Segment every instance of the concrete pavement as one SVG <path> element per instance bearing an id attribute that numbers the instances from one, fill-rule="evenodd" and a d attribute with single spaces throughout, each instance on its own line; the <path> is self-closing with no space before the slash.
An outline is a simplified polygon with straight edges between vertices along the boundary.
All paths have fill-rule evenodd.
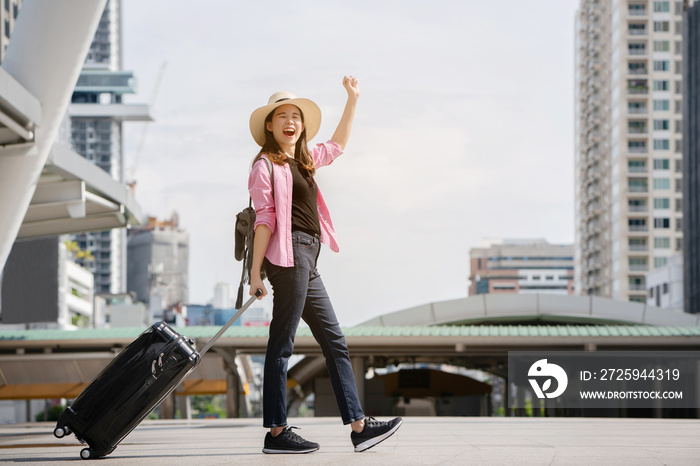
<path id="1" fill-rule="evenodd" d="M 349 437 L 350 430 L 336 418 L 298 418 L 290 420 L 290 425 L 300 426 L 299 434 L 322 445 L 318 452 L 301 455 L 266 455 L 261 453 L 264 434 L 260 419 L 238 419 L 175 421 L 146 421 L 127 437 L 111 455 L 99 462 L 104 465 L 218 465 L 238 463 L 249 465 L 328 464 L 435 465 L 700 465 L 700 420 L 649 419 L 553 418 L 522 418 L 408 417 L 396 434 L 367 452 L 354 453 Z M 59 465 L 80 463 L 79 452 L 83 447 L 73 436 L 57 439 L 52 435 L 54 424 L 0 425 L 0 462 L 30 465 Z"/>

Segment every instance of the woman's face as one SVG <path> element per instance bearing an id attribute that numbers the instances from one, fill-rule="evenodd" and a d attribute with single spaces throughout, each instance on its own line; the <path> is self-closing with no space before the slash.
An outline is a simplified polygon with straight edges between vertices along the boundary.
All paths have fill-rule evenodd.
<path id="1" fill-rule="evenodd" d="M 271 132 L 279 145 L 283 148 L 294 147 L 304 129 L 304 125 L 302 121 L 301 111 L 294 105 L 290 104 L 286 104 L 275 109 L 271 121 L 266 123 L 267 130 Z"/>

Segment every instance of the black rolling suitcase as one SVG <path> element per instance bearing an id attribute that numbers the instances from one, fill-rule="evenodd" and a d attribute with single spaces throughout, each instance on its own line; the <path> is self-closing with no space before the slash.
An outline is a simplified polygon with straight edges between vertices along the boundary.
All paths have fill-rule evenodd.
<path id="1" fill-rule="evenodd" d="M 74 433 L 78 440 L 89 445 L 79 453 L 82 459 L 98 458 L 110 454 L 125 437 L 159 405 L 167 396 L 171 394 L 197 365 L 211 346 L 257 298 L 252 296 L 199 353 L 195 348 L 193 340 L 184 337 L 162 322 L 152 325 L 113 359 L 60 416 L 53 434 L 59 438 Z"/>

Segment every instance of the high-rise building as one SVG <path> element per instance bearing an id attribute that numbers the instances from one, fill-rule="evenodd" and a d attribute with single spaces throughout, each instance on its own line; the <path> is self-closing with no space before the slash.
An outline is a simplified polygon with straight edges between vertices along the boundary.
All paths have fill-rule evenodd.
<path id="1" fill-rule="evenodd" d="M 530 294 L 534 293 L 573 294 L 573 245 L 569 244 L 562 245 L 549 243 L 542 239 L 491 239 L 485 241 L 479 247 L 470 249 L 470 280 L 469 295 L 496 293 L 511 293 Z"/>
<path id="2" fill-rule="evenodd" d="M 0 288 L 0 302 L 2 309 L 2 316 L 0 327 L 7 328 L 17 327 L 23 329 L 72 329 L 93 327 L 95 323 L 95 315 L 93 302 L 94 280 L 93 276 L 89 271 L 75 263 L 73 255 L 59 237 L 49 236 L 16 241 L 4 269 L 4 275 Z"/>
<path id="3" fill-rule="evenodd" d="M 122 102 L 123 94 L 135 93 L 135 80 L 132 72 L 122 70 L 121 0 L 109 0 L 100 21 L 80 76 L 76 85 L 69 110 L 71 139 L 74 150 L 107 172 L 115 181 L 124 182 L 124 162 L 122 142 L 122 125 L 124 121 L 151 121 L 147 106 L 126 104 Z M 75 238 L 81 248 L 92 251 L 95 260 L 90 269 L 95 275 L 95 293 L 122 293 L 127 291 L 126 274 L 126 229 L 113 229 L 107 231 L 78 234 Z"/>
<path id="4" fill-rule="evenodd" d="M 646 302 L 646 272 L 667 264 L 669 257 L 683 248 L 682 177 L 682 1 L 614 0 L 582 0 L 576 16 L 575 185 L 576 250 L 575 286 L 578 293 L 599 295 L 621 300 Z"/>
<path id="5" fill-rule="evenodd" d="M 231 292 L 231 288 L 229 284 L 225 282 L 220 282 L 215 285 L 214 292 L 213 307 L 219 309 L 227 309 L 233 307 L 233 302 Z"/>
<path id="6" fill-rule="evenodd" d="M 646 277 L 647 297 L 647 305 L 678 310 L 683 310 L 683 258 L 679 253 L 669 258 L 667 265 L 655 269 L 647 273 Z"/>
<path id="7" fill-rule="evenodd" d="M 0 8 L 0 63 L 5 54 L 6 49 L 9 43 L 14 24 L 17 18 L 22 1 L 23 0 L 2 0 L 2 5 Z"/>
<path id="8" fill-rule="evenodd" d="M 175 305 L 188 302 L 188 275 L 189 237 L 187 233 L 179 228 L 177 214 L 167 221 L 159 221 L 154 217 L 150 217 L 144 227 L 133 228 L 129 230 L 128 245 L 128 262 L 127 285 L 128 291 L 136 293 L 137 299 L 148 304 L 152 316 L 162 316 L 162 311 Z"/>
<path id="9" fill-rule="evenodd" d="M 683 77 L 685 102 L 683 115 L 684 153 L 683 163 L 684 179 L 683 185 L 684 207 L 684 234 L 685 242 L 683 263 L 684 267 L 684 311 L 691 313 L 700 313 L 700 2 L 685 2 L 686 11 L 684 17 L 683 51 L 684 71 Z"/>

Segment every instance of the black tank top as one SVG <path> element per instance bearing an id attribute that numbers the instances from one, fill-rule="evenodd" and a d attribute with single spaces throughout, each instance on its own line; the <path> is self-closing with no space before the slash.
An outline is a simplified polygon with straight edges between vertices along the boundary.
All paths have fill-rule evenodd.
<path id="1" fill-rule="evenodd" d="M 320 235 L 320 226 L 317 203 L 318 187 L 313 177 L 302 167 L 294 160 L 290 160 L 289 163 L 293 179 L 292 204 L 292 231 L 302 231 L 314 235 Z"/>

